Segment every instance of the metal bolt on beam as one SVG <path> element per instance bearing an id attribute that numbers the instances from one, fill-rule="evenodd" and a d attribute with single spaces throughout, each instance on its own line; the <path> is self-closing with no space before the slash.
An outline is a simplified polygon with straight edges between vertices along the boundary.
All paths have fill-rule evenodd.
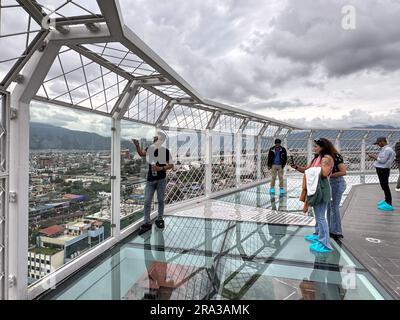
<path id="1" fill-rule="evenodd" d="M 17 201 L 17 193 L 12 191 L 12 192 L 9 193 L 9 202 L 12 203 L 16 203 Z"/>
<path id="2" fill-rule="evenodd" d="M 38 48 L 39 53 L 40 52 L 43 52 L 47 46 L 48 44 L 48 43 L 46 40 L 42 42 Z"/>
<path id="3" fill-rule="evenodd" d="M 94 23 L 86 23 L 85 25 L 88 30 L 95 33 L 95 32 L 99 32 L 100 30 L 100 28 L 98 24 Z"/>
<path id="4" fill-rule="evenodd" d="M 10 120 L 15 120 L 18 116 L 18 110 L 14 108 L 10 108 Z"/>
<path id="5" fill-rule="evenodd" d="M 9 288 L 11 288 L 15 286 L 16 284 L 16 276 L 14 275 L 9 275 L 8 280 Z"/>
<path id="6" fill-rule="evenodd" d="M 70 32 L 70 28 L 66 26 L 62 26 L 58 25 L 56 26 L 56 30 L 62 34 L 66 35 L 67 34 Z"/>
<path id="7" fill-rule="evenodd" d="M 19 84 L 22 84 L 24 81 L 24 76 L 20 74 L 18 74 L 15 78 L 15 80 L 14 81 Z"/>

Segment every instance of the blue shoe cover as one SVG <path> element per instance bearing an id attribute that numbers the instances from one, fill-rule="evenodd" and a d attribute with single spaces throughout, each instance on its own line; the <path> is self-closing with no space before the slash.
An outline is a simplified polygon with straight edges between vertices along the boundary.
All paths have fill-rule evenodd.
<path id="1" fill-rule="evenodd" d="M 272 194 L 275 194 L 275 188 L 270 188 L 270 191 L 268 191 Z"/>
<path id="2" fill-rule="evenodd" d="M 305 240 L 309 241 L 314 242 L 318 241 L 319 237 L 319 236 L 315 234 L 312 234 L 304 236 Z"/>
<path id="3" fill-rule="evenodd" d="M 321 243 L 319 242 L 315 242 L 309 246 L 310 250 L 321 253 L 329 253 L 333 251 L 333 250 L 327 247 Z"/>
<path id="4" fill-rule="evenodd" d="M 380 205 L 378 207 L 379 210 L 388 211 L 394 211 L 394 207 L 393 206 L 388 204 L 388 203 L 385 202 Z"/>

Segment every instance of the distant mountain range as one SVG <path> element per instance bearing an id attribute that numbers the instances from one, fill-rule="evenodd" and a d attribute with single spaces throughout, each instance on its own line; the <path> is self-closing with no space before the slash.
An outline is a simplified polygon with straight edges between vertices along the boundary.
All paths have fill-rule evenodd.
<path id="1" fill-rule="evenodd" d="M 66 129 L 64 128 L 42 123 L 30 122 L 30 150 L 88 150 L 95 151 L 106 150 L 110 150 L 111 146 L 111 138 L 102 136 L 98 134 Z M 397 129 L 391 126 L 381 125 L 376 125 L 372 126 L 358 127 L 354 129 L 359 129 L 363 128 L 368 129 L 379 129 L 383 130 L 388 129 Z M 127 140 L 121 140 L 121 148 L 133 151 L 134 148 L 131 142 Z M 303 133 L 299 132 L 300 133 L 292 133 L 291 136 L 292 140 L 300 139 L 304 139 Z"/>
<path id="2" fill-rule="evenodd" d="M 393 129 L 399 129 L 392 126 L 386 125 L 373 125 L 371 126 L 367 126 L 357 127 L 353 127 L 356 129 L 390 129 L 388 130 Z"/>
<path id="3" fill-rule="evenodd" d="M 71 130 L 47 124 L 32 122 L 30 124 L 30 150 L 47 150 L 51 149 L 56 150 L 86 150 L 90 151 L 109 150 L 111 149 L 111 137 L 106 137 L 93 133 Z M 133 146 L 131 142 L 126 140 L 121 140 L 121 148 L 133 150 Z"/>

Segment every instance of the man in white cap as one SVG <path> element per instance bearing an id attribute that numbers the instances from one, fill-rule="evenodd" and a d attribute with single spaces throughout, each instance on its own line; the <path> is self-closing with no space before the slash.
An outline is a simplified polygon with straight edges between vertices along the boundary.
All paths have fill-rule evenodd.
<path id="1" fill-rule="evenodd" d="M 150 212 L 154 194 L 157 190 L 158 210 L 158 216 L 155 223 L 161 229 L 165 227 L 163 218 L 165 202 L 166 180 L 166 172 L 174 168 L 169 150 L 162 146 L 166 140 L 166 135 L 162 131 L 158 131 L 156 136 L 154 137 L 152 145 L 145 149 L 141 148 L 138 140 L 134 139 L 132 140 L 139 155 L 143 157 L 146 156 L 146 161 L 148 162 L 149 166 L 145 191 L 144 216 L 144 223 L 139 230 L 139 234 L 142 234 L 151 229 Z"/>
<path id="2" fill-rule="evenodd" d="M 395 159 L 395 153 L 393 149 L 389 146 L 386 137 L 379 137 L 373 145 L 378 145 L 381 149 L 378 155 L 368 154 L 369 157 L 375 160 L 374 165 L 376 169 L 381 187 L 383 189 L 385 196 L 385 200 L 378 202 L 378 209 L 385 211 L 393 211 L 394 209 L 392 205 L 392 197 L 389 184 L 390 170 L 392 166 Z"/>

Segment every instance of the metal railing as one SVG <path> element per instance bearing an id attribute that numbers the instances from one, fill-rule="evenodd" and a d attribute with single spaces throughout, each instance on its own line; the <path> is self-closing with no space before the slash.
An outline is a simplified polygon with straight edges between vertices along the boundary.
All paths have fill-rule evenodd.
<path id="1" fill-rule="evenodd" d="M 8 232 L 7 228 L 8 222 L 8 208 L 7 204 L 9 198 L 8 189 L 8 130 L 9 116 L 8 112 L 9 108 L 9 95 L 4 92 L 0 91 L 0 299 L 7 299 L 8 279 L 8 244 L 7 246 L 8 238 L 7 234 Z"/>

